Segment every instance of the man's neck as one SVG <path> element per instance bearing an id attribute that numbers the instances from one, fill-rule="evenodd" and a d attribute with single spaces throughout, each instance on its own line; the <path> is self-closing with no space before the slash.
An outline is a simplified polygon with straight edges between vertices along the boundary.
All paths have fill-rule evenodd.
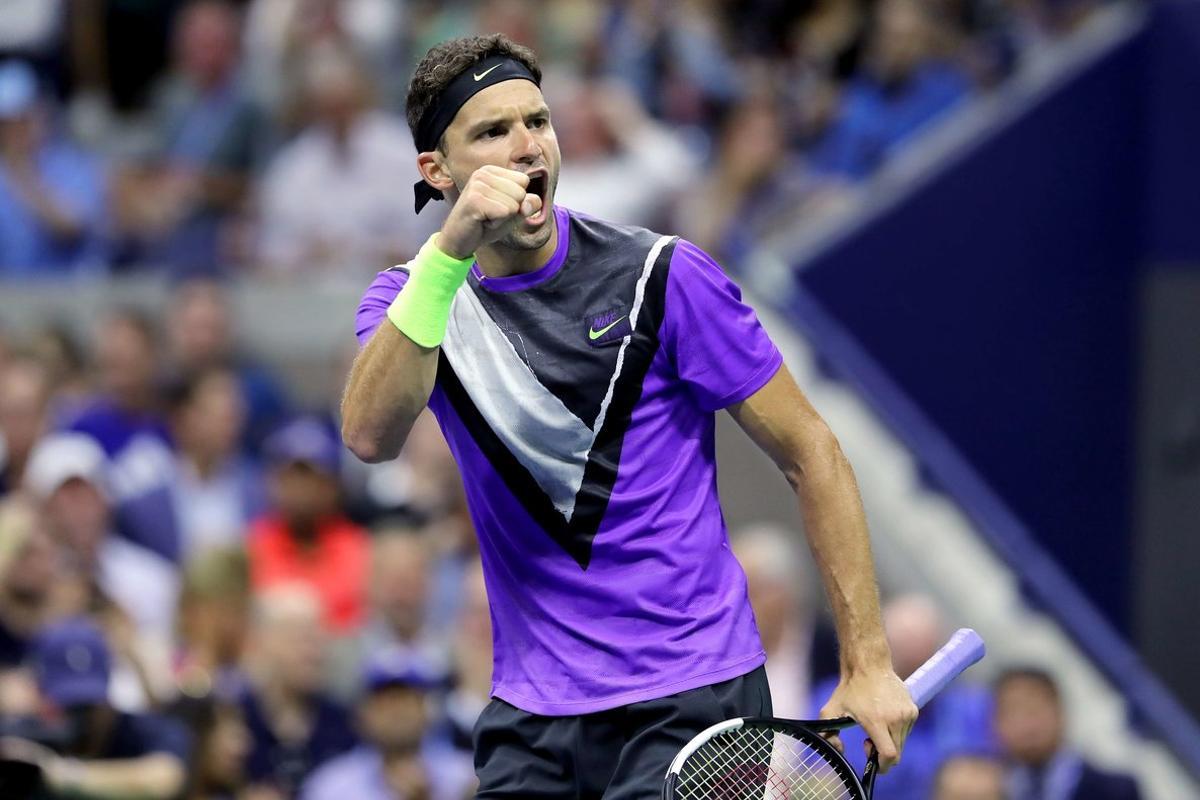
<path id="1" fill-rule="evenodd" d="M 498 243 L 479 248 L 475 255 L 480 268 L 487 277 L 500 278 L 529 273 L 541 268 L 549 261 L 556 251 L 558 243 L 558 225 L 552 208 L 546 223 L 551 226 L 551 234 L 544 245 L 535 250 L 527 250 L 510 248 Z"/>

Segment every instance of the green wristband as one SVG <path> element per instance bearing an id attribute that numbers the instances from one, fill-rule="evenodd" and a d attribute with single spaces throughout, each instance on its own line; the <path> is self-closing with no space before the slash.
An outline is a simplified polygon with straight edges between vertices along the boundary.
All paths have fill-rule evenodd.
<path id="1" fill-rule="evenodd" d="M 474 261 L 474 255 L 461 259 L 452 258 L 437 247 L 435 233 L 425 243 L 412 263 L 409 278 L 387 311 L 388 318 L 403 334 L 422 347 L 431 348 L 439 346 L 445 335 L 452 299 L 464 281 Z"/>

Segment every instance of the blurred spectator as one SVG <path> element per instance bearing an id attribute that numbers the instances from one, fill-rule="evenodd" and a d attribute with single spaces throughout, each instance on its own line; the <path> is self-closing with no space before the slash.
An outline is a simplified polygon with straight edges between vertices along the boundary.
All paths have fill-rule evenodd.
<path id="1" fill-rule="evenodd" d="M 180 282 L 175 288 L 169 301 L 170 313 L 165 321 L 169 356 L 173 368 L 185 377 L 214 367 L 234 370 L 239 383 L 247 416 L 243 441 L 249 451 L 257 453 L 264 439 L 281 422 L 287 411 L 288 403 L 285 390 L 267 368 L 255 362 L 250 355 L 242 351 L 235 336 L 236 326 L 231 307 L 230 295 L 225 285 L 210 278 L 197 277 Z"/>
<path id="2" fill-rule="evenodd" d="M 249 522 L 263 510 L 265 499 L 260 471 L 239 451 L 246 417 L 242 392 L 235 374 L 229 368 L 213 367 L 191 374 L 180 380 L 171 393 L 171 430 L 177 447 L 172 478 L 172 496 L 181 535 L 181 560 L 186 562 L 209 548 L 243 544 Z"/>
<path id="3" fill-rule="evenodd" d="M 113 682 L 113 702 L 129 711 L 151 705 L 164 688 L 178 592 L 178 577 L 169 561 L 113 533 L 111 508 L 106 488 L 104 452 L 89 436 L 75 433 L 55 433 L 41 440 L 33 451 L 25 477 L 25 487 L 40 502 L 57 549 L 57 573 L 54 583 L 55 603 L 61 612 L 90 615 L 103 626 L 119 659 Z"/>
<path id="4" fill-rule="evenodd" d="M 222 697 L 235 695 L 246 686 L 241 662 L 246 643 L 250 608 L 249 565 L 243 549 L 210 549 L 191 561 L 184 574 L 178 617 L 178 644 L 173 663 L 176 686 L 181 694 L 194 697 L 216 693 Z"/>
<path id="5" fill-rule="evenodd" d="M 1002 765 L 993 757 L 978 755 L 955 755 L 946 759 L 938 769 L 935 779 L 932 800 L 1006 800 Z"/>
<path id="6" fill-rule="evenodd" d="M 1065 716 L 1057 684 L 1050 674 L 1037 668 L 1019 667 L 1005 670 L 995 683 L 995 725 L 1002 753 L 1008 763 L 1007 784 L 1010 800 L 1138 800 L 1142 795 L 1132 776 L 1101 771 L 1088 763 L 1065 743 Z"/>
<path id="7" fill-rule="evenodd" d="M 73 419 L 90 403 L 93 393 L 85 354 L 75 335 L 66 324 L 50 322 L 35 328 L 27 338 L 26 343 L 31 357 L 38 361 L 46 371 L 52 395 L 52 418 L 56 421 Z"/>
<path id="8" fill-rule="evenodd" d="M 320 600 L 311 588 L 298 584 L 271 587 L 256 598 L 252 619 L 250 663 L 251 686 L 241 703 L 253 744 L 247 767 L 251 783 L 268 785 L 291 798 L 310 773 L 323 763 L 351 749 L 357 743 L 346 711 L 323 693 L 326 636 L 322 630 Z"/>
<path id="9" fill-rule="evenodd" d="M 265 174 L 261 186 L 261 264 L 270 271 L 289 275 L 362 276 L 410 259 L 438 225 L 435 215 L 414 215 L 411 194 L 402 189 L 419 179 L 411 135 L 404 120 L 376 109 L 368 76 L 350 54 L 332 48 L 311 52 L 302 66 L 304 107 L 310 110 L 311 120 L 299 136 L 279 153 Z"/>
<path id="10" fill-rule="evenodd" d="M 811 165 L 818 174 L 841 180 L 854 181 L 863 179 L 880 166 L 897 148 L 929 123 L 968 96 L 970 88 L 965 75 L 956 67 L 939 56 L 935 45 L 938 27 L 933 8 L 920 0 L 880 0 L 874 11 L 873 26 L 862 73 L 849 84 L 833 127 L 817 145 L 811 156 Z"/>
<path id="11" fill-rule="evenodd" d="M 31 741 L 9 738 L 1 741 L 0 756 L 37 765 L 53 797 L 134 797 L 165 800 L 176 797 L 184 786 L 189 749 L 188 733 L 175 721 L 152 715 L 133 715 L 117 711 L 107 703 L 111 657 L 101 632 L 91 623 L 80 619 L 68 619 L 48 627 L 37 636 L 31 661 L 42 701 L 41 729 L 59 752 Z"/>
<path id="12" fill-rule="evenodd" d="M 121 309 L 110 314 L 98 327 L 95 339 L 100 392 L 67 423 L 67 429 L 88 434 L 102 446 L 110 461 L 109 487 L 115 507 L 119 532 L 172 562 L 179 558 L 179 534 L 169 488 L 172 462 L 160 383 L 161 374 L 159 332 L 156 323 L 150 315 L 134 309 Z"/>
<path id="13" fill-rule="evenodd" d="M 192 757 L 188 770 L 188 783 L 181 800 L 248 800 L 245 763 L 250 751 L 251 741 L 239 706 L 216 695 L 206 695 L 202 697 L 183 697 L 172 709 L 172 714 L 187 725 L 192 737 Z M 275 792 L 265 793 L 260 789 L 253 800 L 282 800 L 282 796 Z"/>
<path id="14" fill-rule="evenodd" d="M 888 796 L 893 800 L 926 800 L 932 792 L 934 777 L 942 761 L 951 755 L 963 752 L 985 753 L 995 751 L 991 722 L 992 703 L 990 693 L 986 689 L 959 680 L 942 691 L 921 709 L 920 724 L 914 727 L 905 741 L 903 759 L 889 771 L 887 778 Z M 885 633 L 892 652 L 893 667 L 899 677 L 907 678 L 940 648 L 948 634 L 941 612 L 928 597 L 921 595 L 901 595 L 884 604 L 883 615 Z M 847 759 L 860 774 L 865 765 L 864 734 L 860 728 L 854 727 L 841 733 Z M 837 684 L 836 677 L 816 689 L 814 710 L 819 709 L 829 698 Z"/>
<path id="15" fill-rule="evenodd" d="M 808 147 L 824 132 L 836 113 L 843 83 L 857 72 L 862 52 L 868 7 L 857 0 L 819 0 L 809 7 L 803 15 L 795 18 L 787 29 L 788 60 L 783 63 L 784 77 L 782 88 L 784 113 L 790 115 L 788 123 L 793 141 L 802 147 Z"/>
<path id="16" fill-rule="evenodd" d="M 106 600 L 114 603 L 133 621 L 140 632 L 164 642 L 170 641 L 179 580 L 171 564 L 152 552 L 114 534 L 105 474 L 106 456 L 93 439 L 79 433 L 56 433 L 43 438 L 33 450 L 25 476 L 25 486 L 42 505 L 52 534 L 59 549 L 62 569 L 59 580 L 78 583 L 84 593 L 80 612 Z"/>
<path id="17" fill-rule="evenodd" d="M 795 719 L 804 718 L 809 710 L 810 694 L 815 685 L 838 675 L 839 669 L 835 635 L 829 624 L 815 613 L 813 572 L 810 563 L 801 558 L 795 541 L 800 537 L 778 526 L 763 524 L 740 529 L 733 538 L 733 550 L 746 574 L 750 601 L 767 656 L 767 672 L 775 716 Z"/>
<path id="18" fill-rule="evenodd" d="M 141 0 L 92 0 L 69 3 L 67 46 L 70 52 L 71 70 L 76 105 L 83 106 L 86 113 L 85 133 L 93 137 L 111 132 L 103 129 L 109 109 L 124 115 L 144 109 L 153 85 L 162 75 L 167 66 L 171 24 L 183 0 L 158 0 L 152 3 Z"/>
<path id="19" fill-rule="evenodd" d="M 224 0 L 193 0 L 177 14 L 172 37 L 174 69 L 157 94 L 154 103 L 158 140 L 155 157 L 129 167 L 119 176 L 117 204 L 129 251 L 122 258 L 163 264 L 180 274 L 212 273 L 231 261 L 232 234 L 227 225 L 232 214 L 240 210 L 248 179 L 262 159 L 269 133 L 243 86 L 239 70 L 240 18 L 236 8 Z"/>
<path id="20" fill-rule="evenodd" d="M 24 498 L 14 495 L 0 502 L 0 671 L 18 666 L 24 661 L 34 634 L 46 622 L 51 611 L 51 592 L 55 575 L 54 550 L 43 520 L 35 507 Z"/>
<path id="21" fill-rule="evenodd" d="M 473 752 L 472 732 L 479 715 L 491 700 L 492 684 L 493 650 L 491 620 L 482 565 L 477 559 L 466 568 L 462 585 L 463 605 L 455 626 L 453 641 L 453 688 L 446 697 L 444 725 L 448 730 L 447 737 L 464 759 L 471 759 Z"/>
<path id="22" fill-rule="evenodd" d="M 675 225 L 683 235 L 722 262 L 735 263 L 751 249 L 767 225 L 784 213 L 794 222 L 796 211 L 795 195 L 799 188 L 801 172 L 787 149 L 787 133 L 778 103 L 771 96 L 749 98 L 734 107 L 722 122 L 716 146 L 716 153 L 707 173 L 684 197 L 676 210 Z"/>
<path id="23" fill-rule="evenodd" d="M 8 0 L 4 5 L 4 25 L 0 27 L 0 58 L 15 57 L 26 59 L 38 66 L 38 71 L 50 75 L 55 75 L 63 68 L 60 62 L 61 44 L 63 39 L 66 4 L 63 0 Z"/>
<path id="24" fill-rule="evenodd" d="M 106 179 L 96 159 L 66 142 L 53 128 L 46 100 L 41 97 L 37 77 L 28 65 L 19 61 L 0 62 L 0 276 L 58 276 L 82 270 L 98 270 L 104 266 L 104 239 Z"/>
<path id="25" fill-rule="evenodd" d="M 613 222 L 648 225 L 661 220 L 665 210 L 685 188 L 694 183 L 698 173 L 698 161 L 688 149 L 680 134 L 656 121 L 647 114 L 634 94 L 621 84 L 591 82 L 574 86 L 564 97 L 554 97 L 549 101 L 554 114 L 553 123 L 561 145 L 563 163 L 555 199 L 564 205 Z"/>
<path id="26" fill-rule="evenodd" d="M 641 0 L 637 2 L 609 4 L 606 19 L 601 27 L 604 37 L 600 50 L 605 71 L 619 78 L 636 92 L 643 105 L 657 117 L 672 123 L 701 125 L 711 122 L 716 111 L 734 101 L 741 90 L 737 69 L 727 49 L 710 4 L 702 2 L 669 4 Z"/>
<path id="27" fill-rule="evenodd" d="M 274 110 L 288 129 L 300 106 L 300 88 L 294 83 L 307 53 L 329 47 L 349 49 L 365 59 L 372 74 L 385 81 L 385 98 L 401 101 L 405 84 L 401 39 L 407 32 L 407 4 L 396 0 L 254 0 L 250 4 L 246 24 L 245 44 L 251 85 L 260 104 Z"/>
<path id="28" fill-rule="evenodd" d="M 365 743 L 348 753 L 326 763 L 311 776 L 300 793 L 301 800 L 340 800 L 351 797 L 367 800 L 412 800 L 419 797 L 434 800 L 463 800 L 473 778 L 473 768 L 454 753 L 449 743 L 429 735 L 429 691 L 440 688 L 441 682 L 436 672 L 405 648 L 384 648 L 373 655 L 366 667 L 364 690 L 358 709 L 358 724 Z"/>
<path id="29" fill-rule="evenodd" d="M 253 586 L 258 590 L 281 584 L 298 582 L 314 587 L 321 601 L 325 626 L 332 632 L 349 633 L 363 622 L 369 548 L 366 531 L 349 520 L 341 509 L 338 473 L 342 452 L 341 442 L 327 425 L 312 417 L 301 417 L 281 429 L 267 441 L 265 448 L 270 467 L 269 481 L 270 511 L 252 524 L 249 545 Z"/>
<path id="30" fill-rule="evenodd" d="M 17 357 L 0 364 L 0 496 L 20 486 L 27 461 L 34 445 L 47 428 L 51 388 L 46 370 L 37 361 L 27 357 Z"/>
<path id="31" fill-rule="evenodd" d="M 343 663 L 334 664 L 339 694 L 349 694 L 358 689 L 357 682 L 363 674 L 363 666 L 376 653 L 384 649 L 393 649 L 417 659 L 444 677 L 448 669 L 448 655 L 445 631 L 429 626 L 427 607 L 430 591 L 431 549 L 429 542 L 421 529 L 387 525 L 373 532 L 369 551 L 368 612 L 360 634 L 346 644 Z"/>

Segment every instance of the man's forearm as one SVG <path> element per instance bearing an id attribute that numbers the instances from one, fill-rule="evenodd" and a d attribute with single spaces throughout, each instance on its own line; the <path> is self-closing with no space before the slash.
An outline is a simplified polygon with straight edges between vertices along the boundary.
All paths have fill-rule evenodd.
<path id="1" fill-rule="evenodd" d="M 865 515 L 853 470 L 833 435 L 829 433 L 818 438 L 787 476 L 798 496 L 810 548 L 821 575 L 835 619 L 843 674 L 880 669 L 891 669 L 890 653 L 882 627 L 876 577 Z"/>
<path id="2" fill-rule="evenodd" d="M 342 400 L 342 435 L 347 446 L 361 459 L 369 463 L 396 458 L 417 416 L 426 406 L 435 381 L 439 348 L 422 348 L 389 322 L 385 321 L 355 359 Z"/>
<path id="3" fill-rule="evenodd" d="M 175 756 L 159 753 L 133 759 L 85 762 L 61 759 L 50 765 L 46 775 L 47 783 L 56 793 L 67 797 L 122 800 L 166 800 L 180 794 L 186 776 L 183 763 Z"/>
<path id="4" fill-rule="evenodd" d="M 733 417 L 779 466 L 798 495 L 808 539 L 834 613 L 840 648 L 841 682 L 820 713 L 824 717 L 849 716 L 858 721 L 877 747 L 882 772 L 894 764 L 918 712 L 901 680 L 893 673 L 889 649 L 883 632 L 873 560 L 862 503 L 854 474 L 833 433 L 796 385 L 785 366 L 775 376 L 749 399 L 728 408 Z"/>

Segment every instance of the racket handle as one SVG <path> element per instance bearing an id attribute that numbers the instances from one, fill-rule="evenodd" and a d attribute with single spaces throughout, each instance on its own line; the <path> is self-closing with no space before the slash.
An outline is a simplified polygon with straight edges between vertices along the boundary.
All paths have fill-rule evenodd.
<path id="1" fill-rule="evenodd" d="M 922 707 L 967 668 L 982 659 L 985 653 L 985 645 L 981 637 L 972 629 L 964 628 L 958 630 L 944 646 L 908 678 L 905 683 L 915 704 Z"/>

